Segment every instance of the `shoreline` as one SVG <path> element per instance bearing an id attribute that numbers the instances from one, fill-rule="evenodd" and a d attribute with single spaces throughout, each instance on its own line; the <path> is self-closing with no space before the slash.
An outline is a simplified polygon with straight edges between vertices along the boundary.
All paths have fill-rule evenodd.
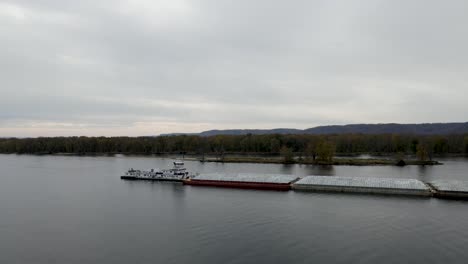
<path id="1" fill-rule="evenodd" d="M 220 163 L 244 163 L 267 164 L 278 164 L 289 165 L 296 164 L 301 165 L 338 166 L 416 166 L 428 166 L 443 165 L 443 163 L 435 160 L 420 161 L 412 157 L 406 157 L 401 160 L 398 160 L 391 155 L 384 155 L 362 154 L 360 155 L 371 155 L 371 158 L 362 158 L 341 154 L 334 157 L 332 161 L 313 160 L 299 157 L 289 161 L 285 161 L 284 158 L 276 155 L 272 156 L 228 154 L 224 157 L 220 157 L 213 154 L 211 155 L 206 155 L 204 158 L 194 154 L 166 153 L 0 153 L 1 154 L 28 155 L 34 155 L 39 156 L 43 155 L 62 156 L 87 156 L 91 157 L 96 156 L 113 156 L 117 155 L 165 158 L 181 159 L 189 161 L 211 162 Z"/>
<path id="2" fill-rule="evenodd" d="M 335 158 L 331 161 L 325 161 L 299 160 L 295 160 L 287 162 L 280 158 L 269 158 L 247 157 L 243 157 L 239 158 L 238 157 L 234 158 L 226 158 L 222 159 L 214 158 L 206 158 L 203 160 L 198 159 L 199 161 L 204 162 L 232 163 L 246 163 L 269 164 L 283 164 L 287 165 L 292 164 L 306 165 L 337 166 L 403 166 L 414 165 L 425 166 L 444 165 L 441 162 L 432 160 L 433 161 L 404 160 L 404 164 L 399 164 L 398 165 L 399 161 L 392 159 L 377 159 L 373 158 L 369 159 L 351 158 Z M 186 159 L 189 160 L 198 160 L 196 159 Z"/>

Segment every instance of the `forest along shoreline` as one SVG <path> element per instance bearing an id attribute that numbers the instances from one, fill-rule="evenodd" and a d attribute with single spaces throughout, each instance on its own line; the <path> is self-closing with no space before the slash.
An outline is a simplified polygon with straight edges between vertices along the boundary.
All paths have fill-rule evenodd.
<path id="1" fill-rule="evenodd" d="M 301 164 L 324 165 L 436 165 L 442 164 L 434 160 L 434 157 L 457 156 L 468 156 L 468 134 L 442 135 L 382 134 L 341 134 L 325 135 L 293 134 L 275 134 L 259 135 L 248 134 L 244 135 L 217 135 L 211 136 L 189 135 L 153 136 L 139 137 L 61 137 L 15 138 L 0 138 L 0 153 L 33 154 L 104 155 L 118 154 L 172 156 L 176 155 L 190 159 L 206 162 L 247 163 Z M 352 153 L 367 154 L 379 157 L 365 158 L 353 156 Z"/>

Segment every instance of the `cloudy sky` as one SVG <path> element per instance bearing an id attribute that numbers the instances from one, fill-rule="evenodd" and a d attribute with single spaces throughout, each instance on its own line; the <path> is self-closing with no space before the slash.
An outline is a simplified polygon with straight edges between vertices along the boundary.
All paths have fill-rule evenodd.
<path id="1" fill-rule="evenodd" d="M 467 121 L 468 63 L 468 0 L 359 0 L 287 1 L 257 0 L 164 0 L 102 1 L 26 0 L 0 1 L 0 136 L 117 135 L 153 135 L 170 132 L 196 132 L 217 128 L 271 128 L 280 127 L 303 128 L 330 124 L 398 122 L 404 123 Z"/>

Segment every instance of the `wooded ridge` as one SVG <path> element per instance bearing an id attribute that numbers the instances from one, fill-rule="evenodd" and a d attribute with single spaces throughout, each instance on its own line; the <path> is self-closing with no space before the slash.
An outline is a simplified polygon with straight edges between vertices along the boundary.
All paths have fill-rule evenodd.
<path id="1" fill-rule="evenodd" d="M 203 136 L 226 135 L 241 135 L 252 134 L 256 135 L 265 134 L 313 134 L 317 135 L 334 134 L 350 134 L 354 133 L 367 134 L 405 134 L 428 135 L 436 135 L 463 134 L 468 133 L 468 122 L 460 123 L 434 123 L 412 124 L 399 124 L 395 123 L 381 124 L 357 124 L 343 125 L 321 126 L 302 130 L 300 129 L 282 128 L 270 129 L 238 129 L 216 130 L 212 130 L 191 134 L 183 133 L 163 134 L 163 136 L 172 135 L 198 135 Z"/>
<path id="2" fill-rule="evenodd" d="M 415 154 L 419 151 L 427 154 L 427 156 L 452 153 L 457 154 L 468 154 L 468 133 L 461 135 L 410 135 L 388 134 L 369 135 L 363 134 L 315 135 L 287 135 L 279 134 L 257 135 L 221 135 L 205 137 L 194 135 L 164 136 L 152 137 L 50 137 L 28 138 L 6 138 L 0 139 L 0 153 L 141 153 L 146 154 L 169 153 L 263 153 L 278 154 L 282 151 L 286 150 L 296 153 L 314 154 L 323 146 L 337 154 L 358 153 L 392 153 Z"/>

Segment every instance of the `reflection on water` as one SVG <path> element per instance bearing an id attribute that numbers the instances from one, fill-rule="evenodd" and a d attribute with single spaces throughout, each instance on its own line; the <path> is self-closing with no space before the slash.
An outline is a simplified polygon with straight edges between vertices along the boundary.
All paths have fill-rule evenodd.
<path id="1" fill-rule="evenodd" d="M 421 176 L 425 176 L 427 173 L 428 166 L 417 166 L 418 170 L 418 175 Z"/>
<path id="2" fill-rule="evenodd" d="M 0 263 L 313 263 L 462 263 L 468 256 L 468 203 L 464 201 L 451 201 L 418 198 L 340 194 L 262 191 L 186 186 L 179 183 L 126 181 L 120 180 L 119 175 L 129 168 L 166 168 L 171 166 L 172 159 L 158 159 L 150 157 L 81 157 L 0 155 Z M 444 160 L 445 165 L 420 167 L 416 166 L 397 167 L 387 166 L 337 166 L 234 164 L 186 162 L 188 169 L 202 173 L 276 173 L 300 175 L 323 175 L 416 178 L 424 180 L 441 179 L 467 179 L 468 163 L 466 159 Z"/>
<path id="3" fill-rule="evenodd" d="M 280 169 L 282 174 L 293 174 L 294 166 L 290 164 L 285 164 L 280 167 Z"/>
<path id="4" fill-rule="evenodd" d="M 335 174 L 334 166 L 328 165 L 303 165 L 303 168 L 308 172 L 305 174 L 312 175 L 319 175 L 330 176 L 334 176 Z"/>

